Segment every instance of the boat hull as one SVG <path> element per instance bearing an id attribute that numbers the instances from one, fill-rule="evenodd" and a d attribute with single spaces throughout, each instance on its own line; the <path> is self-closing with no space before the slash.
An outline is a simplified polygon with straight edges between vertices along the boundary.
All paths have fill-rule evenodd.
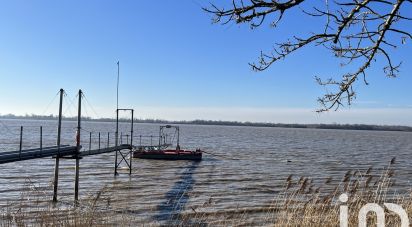
<path id="1" fill-rule="evenodd" d="M 202 158 L 202 152 L 196 151 L 197 152 L 190 151 L 186 151 L 166 150 L 161 150 L 159 151 L 134 151 L 133 153 L 133 157 L 135 158 L 144 159 L 148 159 L 169 160 L 185 160 L 200 161 Z"/>

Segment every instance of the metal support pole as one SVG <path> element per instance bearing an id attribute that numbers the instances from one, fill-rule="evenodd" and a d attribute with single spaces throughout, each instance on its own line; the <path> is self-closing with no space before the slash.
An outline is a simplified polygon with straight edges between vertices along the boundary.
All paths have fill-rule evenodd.
<path id="1" fill-rule="evenodd" d="M 64 90 L 62 89 L 60 89 L 60 99 L 59 110 L 58 127 L 57 144 L 58 150 L 58 154 L 55 159 L 55 164 L 54 181 L 54 185 L 53 202 L 57 202 L 57 193 L 58 187 L 59 169 L 59 163 L 61 136 L 61 128 L 62 114 L 62 110 L 63 100 Z"/>
<path id="2" fill-rule="evenodd" d="M 19 150 L 19 158 L 21 159 L 22 146 L 23 132 L 23 126 L 21 126 L 20 129 L 20 135 Z"/>
<path id="3" fill-rule="evenodd" d="M 92 135 L 92 132 L 90 132 L 89 139 L 89 152 L 91 149 Z"/>
<path id="4" fill-rule="evenodd" d="M 116 99 L 117 97 L 116 108 L 116 124 L 115 141 L 115 145 L 117 149 L 118 143 L 118 126 L 119 108 L 119 89 L 119 81 L 120 69 L 119 60 L 117 63 L 118 68 L 117 79 L 117 94 Z M 116 177 L 117 173 L 117 166 L 118 152 L 116 149 L 115 154 L 115 169 L 114 174 Z"/>
<path id="5" fill-rule="evenodd" d="M 108 132 L 107 135 L 107 149 L 109 147 L 110 143 L 109 144 L 110 140 L 110 132 Z"/>
<path id="6" fill-rule="evenodd" d="M 53 202 L 57 202 L 57 197 L 58 183 L 58 179 L 59 169 L 58 171 L 59 165 L 59 160 L 58 155 L 55 159 L 55 170 L 54 185 Z"/>
<path id="7" fill-rule="evenodd" d="M 132 108 L 131 112 L 132 111 L 131 127 L 131 136 L 130 145 L 133 146 L 133 142 L 134 128 L 134 111 Z"/>
<path id="8" fill-rule="evenodd" d="M 42 151 L 43 143 L 43 139 L 42 136 L 43 138 L 43 133 L 42 126 L 40 126 L 40 151 Z"/>
<path id="9" fill-rule="evenodd" d="M 100 144 L 101 140 L 100 135 L 100 131 L 98 134 L 98 141 L 99 145 L 98 148 L 100 151 L 101 145 Z"/>
<path id="10" fill-rule="evenodd" d="M 118 68 L 117 79 L 117 88 L 116 93 L 117 91 L 116 100 L 116 108 L 118 112 L 119 106 L 119 97 L 118 99 L 119 95 L 119 81 L 120 69 L 119 60 L 117 63 Z"/>
<path id="11" fill-rule="evenodd" d="M 159 135 L 159 142 L 158 147 L 159 145 L 159 151 L 160 149 L 162 136 L 161 135 L 162 130 L 162 126 L 160 126 Z"/>
<path id="12" fill-rule="evenodd" d="M 76 149 L 76 154 L 75 177 L 75 181 L 74 190 L 75 195 L 74 196 L 75 204 L 76 206 L 78 202 L 79 184 L 79 158 L 78 154 L 80 153 L 80 145 L 81 119 L 81 103 L 83 94 L 81 89 L 80 91 L 79 89 L 78 100 L 78 111 L 77 124 L 78 122 L 77 129 L 77 133 L 78 138 L 76 141 L 77 151 Z"/>
<path id="13" fill-rule="evenodd" d="M 177 146 L 179 149 L 180 151 L 179 137 L 180 139 L 180 130 L 178 126 L 177 127 L 177 135 L 178 133 L 177 138 Z"/>
<path id="14" fill-rule="evenodd" d="M 115 141 L 115 145 L 117 149 L 118 143 L 118 123 L 119 113 L 119 109 L 116 109 L 116 124 Z M 117 173 L 117 162 L 118 156 L 118 152 L 116 149 L 115 154 L 115 161 L 114 174 L 116 177 Z"/>
<path id="15" fill-rule="evenodd" d="M 133 140 L 134 124 L 134 111 L 132 108 L 131 113 L 131 138 L 130 143 L 131 147 L 129 155 L 130 168 L 129 169 L 129 174 L 130 176 L 132 172 L 132 168 L 133 152 Z"/>

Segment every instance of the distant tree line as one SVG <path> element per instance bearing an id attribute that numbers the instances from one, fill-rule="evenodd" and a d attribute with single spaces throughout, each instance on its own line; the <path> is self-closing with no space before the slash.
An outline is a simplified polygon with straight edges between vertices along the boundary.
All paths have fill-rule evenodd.
<path id="1" fill-rule="evenodd" d="M 236 126 L 264 127 L 294 128 L 323 129 L 359 130 L 389 131 L 397 131 L 412 132 L 412 127 L 407 126 L 387 125 L 378 125 L 356 124 L 306 124 L 286 123 L 252 122 L 227 121 L 213 120 L 202 120 L 180 121 L 173 121 L 157 119 L 133 119 L 137 123 L 169 124 L 179 124 L 202 125 Z M 16 115 L 12 114 L 7 114 L 5 115 L 0 115 L 0 119 L 22 119 L 45 120 L 57 120 L 58 117 L 55 115 L 42 115 L 28 114 L 21 116 Z M 111 118 L 97 118 L 84 117 L 81 119 L 85 121 L 102 122 L 115 122 L 115 119 Z M 63 120 L 70 121 L 76 121 L 78 117 L 64 117 Z M 129 122 L 131 119 L 121 118 L 118 120 L 121 122 Z"/>

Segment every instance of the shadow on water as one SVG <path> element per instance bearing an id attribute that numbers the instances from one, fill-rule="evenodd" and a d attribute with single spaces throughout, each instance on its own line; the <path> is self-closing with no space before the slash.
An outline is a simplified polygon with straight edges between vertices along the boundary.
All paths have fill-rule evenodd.
<path id="1" fill-rule="evenodd" d="M 187 168 L 181 173 L 179 179 L 173 186 L 165 195 L 164 202 L 157 206 L 157 214 L 152 218 L 155 220 L 161 222 L 170 222 L 176 219 L 179 215 L 181 211 L 183 211 L 189 199 L 188 193 L 192 190 L 195 182 L 193 175 L 195 171 L 199 164 L 199 162 L 191 162 Z"/>

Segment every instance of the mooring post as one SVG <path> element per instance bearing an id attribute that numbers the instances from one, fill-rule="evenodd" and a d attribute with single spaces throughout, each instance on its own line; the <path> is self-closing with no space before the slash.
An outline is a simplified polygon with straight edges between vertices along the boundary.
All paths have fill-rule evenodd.
<path id="1" fill-rule="evenodd" d="M 79 91 L 78 97 L 78 105 L 77 130 L 77 135 L 78 139 L 76 139 L 76 148 L 77 146 L 76 152 L 75 159 L 76 157 L 75 174 L 75 183 L 74 190 L 75 196 L 74 194 L 75 205 L 79 204 L 78 203 L 79 183 L 79 158 L 80 148 L 80 144 L 81 120 L 81 104 L 82 96 L 83 94 L 81 88 Z"/>
<path id="2" fill-rule="evenodd" d="M 54 182 L 54 187 L 53 198 L 53 202 L 57 202 L 58 181 L 59 175 L 59 161 L 60 153 L 61 133 L 61 128 L 62 114 L 62 110 L 63 100 L 64 90 L 62 89 L 60 89 L 60 96 L 59 111 L 58 124 L 57 135 L 57 142 L 58 154 L 55 159 L 55 163 Z"/>
<path id="3" fill-rule="evenodd" d="M 158 147 L 159 145 L 159 149 L 160 151 L 160 147 L 162 138 L 161 132 L 162 134 L 162 127 L 161 125 L 159 132 L 159 142 Z"/>
<path id="4" fill-rule="evenodd" d="M 98 134 L 98 141 L 99 145 L 98 148 L 100 151 L 101 146 L 100 145 L 101 140 L 100 135 L 100 131 Z"/>
<path id="5" fill-rule="evenodd" d="M 132 167 L 133 151 L 133 140 L 134 124 L 134 111 L 132 108 L 131 113 L 131 132 L 130 147 L 129 158 L 130 166 L 129 171 L 129 175 L 131 175 L 132 171 Z"/>
<path id="6" fill-rule="evenodd" d="M 21 126 L 20 129 L 20 135 L 19 150 L 19 157 L 21 160 L 22 145 L 23 131 L 23 126 Z"/>
<path id="7" fill-rule="evenodd" d="M 92 135 L 92 132 L 90 132 L 89 139 L 89 152 L 91 149 Z"/>
<path id="8" fill-rule="evenodd" d="M 110 140 L 110 132 L 108 132 L 107 135 L 107 149 L 109 147 L 110 143 L 109 144 Z"/>
<path id="9" fill-rule="evenodd" d="M 40 126 L 40 151 L 42 151 L 43 142 L 42 138 L 43 134 L 42 126 Z"/>
<path id="10" fill-rule="evenodd" d="M 177 146 L 179 149 L 180 151 L 180 140 L 179 142 L 180 134 L 180 130 L 178 126 L 177 129 Z"/>

